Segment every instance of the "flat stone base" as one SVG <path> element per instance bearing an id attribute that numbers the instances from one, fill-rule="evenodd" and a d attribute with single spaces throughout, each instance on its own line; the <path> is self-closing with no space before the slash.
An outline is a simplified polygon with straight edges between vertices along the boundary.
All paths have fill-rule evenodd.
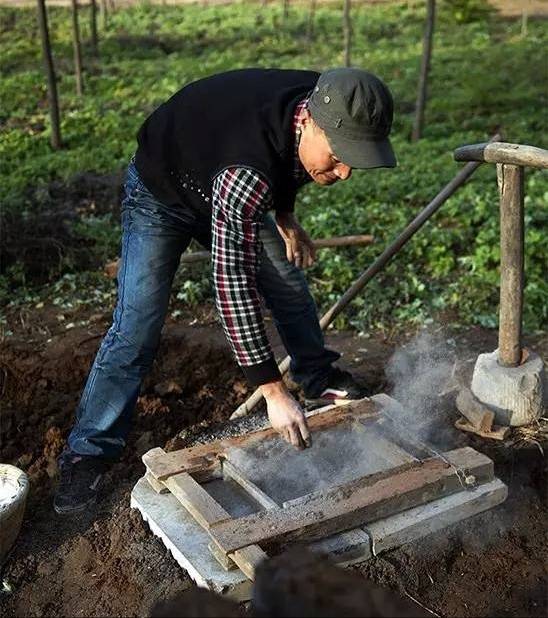
<path id="1" fill-rule="evenodd" d="M 370 524 L 365 527 L 342 533 L 309 544 L 310 549 L 328 554 L 336 563 L 343 566 L 366 560 L 379 553 L 417 539 L 451 524 L 493 507 L 504 501 L 507 495 L 507 488 L 499 479 L 473 489 L 460 492 Z M 237 569 L 226 572 L 208 550 L 209 536 L 171 493 L 157 494 L 143 476 L 136 484 L 131 493 L 131 507 L 138 509 L 154 534 L 160 537 L 175 559 L 198 585 L 242 601 L 251 599 L 252 583 Z"/>
<path id="2" fill-rule="evenodd" d="M 548 390 L 544 365 L 540 356 L 530 351 L 527 360 L 521 365 L 517 367 L 503 367 L 498 362 L 498 349 L 493 352 L 479 355 L 475 365 L 472 381 L 471 389 L 476 398 L 495 412 L 495 422 L 500 425 L 513 426 L 521 426 L 530 424 L 542 416 L 545 410 L 548 396 Z"/>

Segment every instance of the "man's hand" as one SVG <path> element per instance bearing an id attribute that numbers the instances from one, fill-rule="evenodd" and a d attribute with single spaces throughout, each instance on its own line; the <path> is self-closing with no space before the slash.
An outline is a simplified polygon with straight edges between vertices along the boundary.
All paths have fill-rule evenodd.
<path id="1" fill-rule="evenodd" d="M 274 430 L 278 432 L 283 439 L 297 448 L 302 449 L 311 446 L 311 439 L 310 434 L 305 417 L 298 402 L 294 399 L 285 386 L 283 382 L 281 380 L 261 385 L 261 390 L 267 403 L 267 410 L 269 419 Z"/>
<path id="2" fill-rule="evenodd" d="M 312 265 L 315 261 L 316 253 L 313 242 L 307 233 L 298 222 L 293 213 L 276 213 L 276 221 L 277 227 L 285 242 L 286 248 L 286 255 L 289 262 L 294 262 L 297 267 L 302 267 L 306 268 Z"/>

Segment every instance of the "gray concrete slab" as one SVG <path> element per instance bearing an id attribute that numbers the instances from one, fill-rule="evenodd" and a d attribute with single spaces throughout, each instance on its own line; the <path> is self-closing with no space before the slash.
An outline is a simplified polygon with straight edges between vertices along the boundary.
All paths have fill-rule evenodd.
<path id="1" fill-rule="evenodd" d="M 507 487 L 502 481 L 496 479 L 472 489 L 460 492 L 411 509 L 365 526 L 364 529 L 371 538 L 373 555 L 377 555 L 382 552 L 408 543 L 440 530 L 450 525 L 491 508 L 503 502 L 507 496 Z"/>
<path id="2" fill-rule="evenodd" d="M 381 552 L 420 538 L 430 533 L 492 507 L 504 500 L 507 494 L 506 486 L 498 479 L 471 490 L 463 491 L 372 524 L 363 529 L 357 529 L 339 534 L 309 544 L 310 549 L 327 554 L 338 564 L 342 566 L 364 561 Z M 172 494 L 157 494 L 143 476 L 136 484 L 131 495 L 131 506 L 138 509 L 154 534 L 160 537 L 175 559 L 198 585 L 242 601 L 251 599 L 251 583 L 239 570 L 225 571 L 208 550 L 209 537 Z"/>
<path id="3" fill-rule="evenodd" d="M 251 599 L 251 583 L 240 570 L 225 571 L 208 550 L 209 536 L 172 494 L 157 494 L 144 477 L 137 482 L 131 493 L 131 507 L 139 510 L 155 535 L 160 537 L 175 559 L 188 573 L 198 586 L 210 589 L 218 593 L 243 601 Z M 360 529 L 355 529 L 310 544 L 309 547 L 314 551 L 330 555 L 335 562 L 343 566 L 366 560 L 371 557 L 371 543 L 367 533 Z"/>

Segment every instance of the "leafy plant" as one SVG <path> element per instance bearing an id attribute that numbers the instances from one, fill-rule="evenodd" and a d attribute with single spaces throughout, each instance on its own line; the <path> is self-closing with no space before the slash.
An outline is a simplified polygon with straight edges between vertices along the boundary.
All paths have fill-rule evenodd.
<path id="1" fill-rule="evenodd" d="M 52 203 L 47 198 L 52 182 L 69 181 L 79 171 L 107 174 L 122 171 L 135 149 L 134 133 L 149 113 L 185 83 L 216 72 L 247 66 L 322 69 L 343 63 L 339 6 L 322 4 L 317 7 L 314 42 L 305 43 L 308 6 L 294 5 L 291 20 L 282 26 L 280 6 L 269 4 L 261 9 L 261 20 L 249 3 L 172 6 L 142 3 L 121 8 L 110 16 L 109 29 L 101 34 L 99 61 L 86 54 L 86 95 L 79 101 L 74 93 L 69 11 L 61 6 L 49 8 L 53 50 L 58 69 L 65 149 L 52 153 L 49 144 L 49 123 L 34 9 L 0 7 L 0 43 L 0 204 L 3 212 L 27 212 L 27 222 Z M 392 89 L 397 108 L 392 137 L 399 163 L 397 169 L 356 172 L 349 181 L 327 189 L 308 184 L 298 196 L 297 213 L 313 237 L 372 232 L 377 242 L 367 247 L 320 251 L 318 263 L 307 273 L 321 312 L 325 311 L 459 170 L 451 155 L 457 146 L 485 141 L 501 126 L 506 141 L 543 146 L 539 137 L 547 134 L 545 56 L 548 34 L 543 21 L 530 16 L 527 38 L 520 37 L 520 21 L 500 18 L 495 12 L 486 20 L 486 4 L 477 0 L 449 0 L 440 4 L 423 141 L 409 144 L 421 47 L 424 7 L 390 3 L 355 7 L 353 62 L 382 76 Z M 450 199 L 337 320 L 336 326 L 352 326 L 364 332 L 423 322 L 436 317 L 466 324 L 497 325 L 499 272 L 498 195 L 494 165 L 485 165 Z M 525 239 L 526 278 L 524 316 L 526 329 L 544 328 L 548 320 L 548 284 L 545 271 L 548 260 L 548 180 L 546 172 L 527 170 L 525 185 L 526 234 Z M 23 260 L 0 275 L 0 302 L 26 302 L 35 295 L 109 305 L 114 300 L 115 286 L 98 271 L 88 273 L 82 260 L 68 259 L 59 267 L 63 293 L 51 291 L 56 281 L 36 291 Z M 97 215 L 86 211 L 76 220 L 74 229 L 99 264 L 116 256 L 119 248 L 118 211 L 105 212 L 104 204 Z M 196 303 L 212 297 L 210 276 L 195 268 L 181 270 L 175 284 L 174 303 Z M 89 24 L 88 8 L 82 7 L 82 26 Z"/>

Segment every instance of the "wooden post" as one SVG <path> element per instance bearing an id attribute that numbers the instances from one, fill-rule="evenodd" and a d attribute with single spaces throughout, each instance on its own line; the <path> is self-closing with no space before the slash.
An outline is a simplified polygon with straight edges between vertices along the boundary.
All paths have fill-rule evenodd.
<path id="1" fill-rule="evenodd" d="M 523 167 L 509 164 L 497 164 L 497 175 L 500 194 L 500 238 L 501 260 L 500 314 L 499 325 L 499 361 L 502 366 L 513 367 L 520 365 L 521 355 L 521 335 L 524 279 L 524 176 Z"/>
<path id="2" fill-rule="evenodd" d="M 48 91 L 48 97 L 51 125 L 51 147 L 56 150 L 62 147 L 60 131 L 59 108 L 56 79 L 50 43 L 45 0 L 38 0 L 38 19 L 42 48 L 44 67 L 47 79 Z"/>
<path id="3" fill-rule="evenodd" d="M 308 17 L 306 38 L 309 43 L 313 41 L 314 35 L 314 26 L 316 6 L 316 0 L 310 0 L 309 16 Z"/>
<path id="4" fill-rule="evenodd" d="M 104 31 L 108 26 L 108 13 L 107 0 L 100 0 L 100 5 L 99 5 L 101 21 L 101 26 Z"/>
<path id="5" fill-rule="evenodd" d="M 470 177 L 480 164 L 470 162 L 463 168 L 409 224 L 401 233 L 383 252 L 360 276 L 329 310 L 320 318 L 320 325 L 323 331 L 332 322 L 361 291 L 371 279 L 377 275 L 411 238 L 445 202 Z M 261 389 L 257 388 L 247 400 L 237 408 L 230 418 L 232 420 L 247 415 L 262 399 Z M 288 370 L 291 357 L 287 356 L 279 365 L 279 370 L 282 375 Z M 493 136 L 493 140 L 501 139 L 499 134 Z M 488 144 L 483 144 L 484 149 Z"/>
<path id="6" fill-rule="evenodd" d="M 432 50 L 434 25 L 435 21 L 435 0 L 427 0 L 427 15 L 423 43 L 423 50 L 416 106 L 416 113 L 412 133 L 412 141 L 417 141 L 421 138 L 424 121 L 424 113 L 427 96 L 427 86 Z"/>
<path id="7" fill-rule="evenodd" d="M 521 35 L 522 39 L 527 37 L 528 27 L 528 11 L 526 7 L 522 12 L 521 27 Z"/>
<path id="8" fill-rule="evenodd" d="M 71 0 L 72 12 L 72 26 L 73 44 L 76 85 L 76 92 L 78 96 L 82 96 L 83 90 L 82 61 L 78 15 L 78 4 L 77 0 Z"/>
<path id="9" fill-rule="evenodd" d="M 91 44 L 93 51 L 96 56 L 98 55 L 98 42 L 97 19 L 97 0 L 90 0 L 90 24 L 91 40 Z"/>
<path id="10" fill-rule="evenodd" d="M 289 15 L 289 8 L 290 0 L 283 0 L 283 14 L 282 18 L 285 25 Z"/>
<path id="11" fill-rule="evenodd" d="M 344 0 L 343 22 L 344 44 L 344 66 L 350 67 L 351 63 L 351 45 L 352 31 L 350 14 L 351 10 L 351 0 Z"/>

